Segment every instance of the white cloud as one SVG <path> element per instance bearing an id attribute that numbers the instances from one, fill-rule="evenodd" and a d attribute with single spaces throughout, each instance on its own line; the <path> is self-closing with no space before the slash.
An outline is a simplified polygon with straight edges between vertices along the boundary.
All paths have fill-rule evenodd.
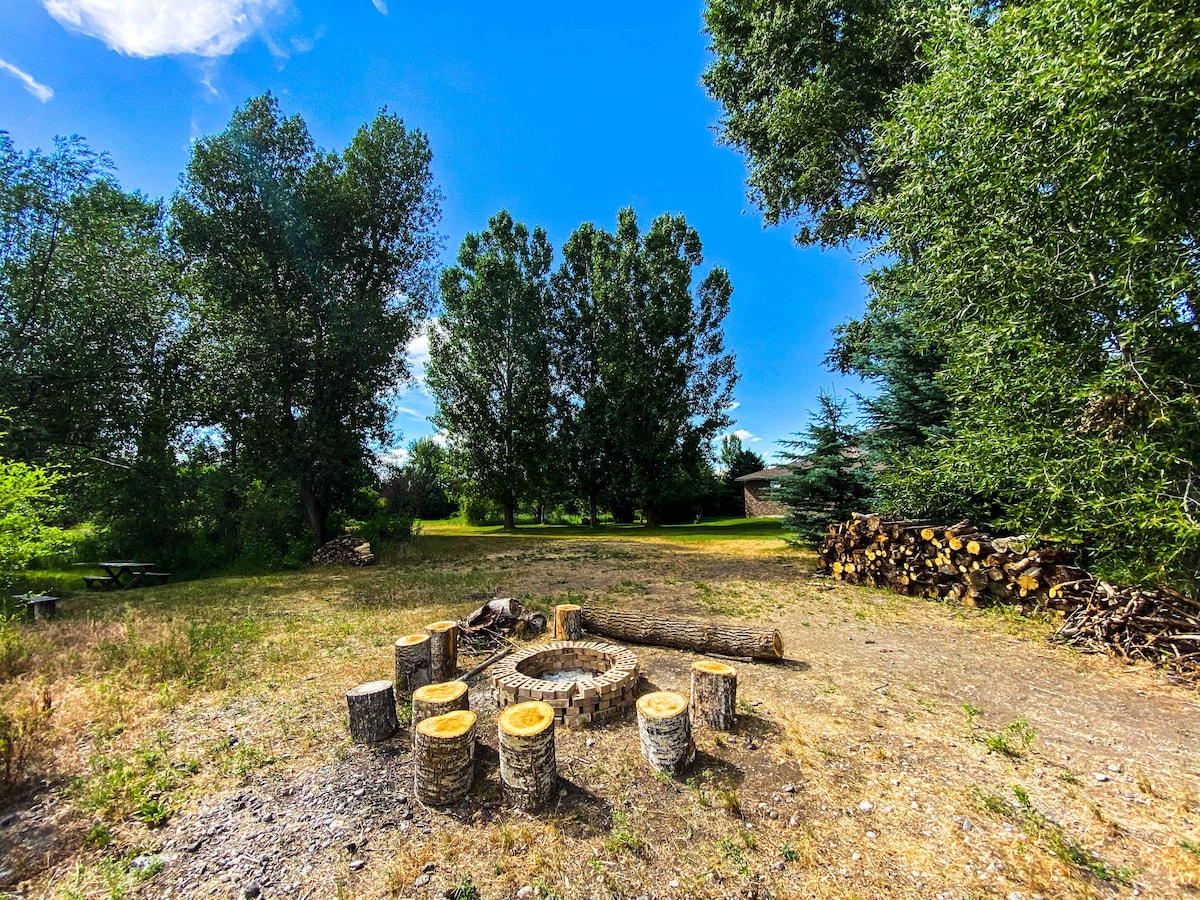
<path id="1" fill-rule="evenodd" d="M 43 0 L 44 7 L 59 23 L 70 30 L 98 38 L 114 50 L 127 55 L 146 58 L 163 55 L 184 54 L 212 57 L 228 55 L 261 27 L 270 14 L 287 5 L 291 0 Z"/>
<path id="2" fill-rule="evenodd" d="M 385 0 L 371 0 L 376 9 L 383 15 L 388 15 L 388 8 Z"/>
<path id="3" fill-rule="evenodd" d="M 429 328 L 433 326 L 436 320 L 429 320 L 410 341 L 404 350 L 410 371 L 415 380 L 423 386 L 425 368 L 430 358 Z"/>
<path id="4" fill-rule="evenodd" d="M 732 401 L 726 408 L 726 412 L 732 412 L 739 408 L 742 404 L 738 401 Z"/>
<path id="5" fill-rule="evenodd" d="M 717 440 L 723 437 L 737 437 L 744 443 L 762 442 L 762 438 L 757 436 L 745 429 L 737 429 L 737 430 L 718 436 Z"/>
<path id="6" fill-rule="evenodd" d="M 53 89 L 35 80 L 32 76 L 15 66 L 0 58 L 0 69 L 9 73 L 22 82 L 26 90 L 41 102 L 48 102 L 54 95 Z"/>
<path id="7" fill-rule="evenodd" d="M 378 463 L 381 468 L 392 467 L 402 467 L 409 457 L 409 453 L 406 447 L 399 446 L 384 449 L 376 453 Z"/>

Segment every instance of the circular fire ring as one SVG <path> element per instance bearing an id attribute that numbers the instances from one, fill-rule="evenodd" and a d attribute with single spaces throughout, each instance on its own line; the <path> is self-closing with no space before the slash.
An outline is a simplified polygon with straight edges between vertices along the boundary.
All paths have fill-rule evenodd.
<path id="1" fill-rule="evenodd" d="M 558 641 L 539 645 L 513 654 L 500 661 L 490 677 L 498 705 L 502 708 L 514 703 L 541 699 L 554 709 L 556 723 L 570 725 L 605 721 L 616 717 L 634 705 L 638 671 L 636 656 L 631 650 L 612 644 L 586 641 Z"/>

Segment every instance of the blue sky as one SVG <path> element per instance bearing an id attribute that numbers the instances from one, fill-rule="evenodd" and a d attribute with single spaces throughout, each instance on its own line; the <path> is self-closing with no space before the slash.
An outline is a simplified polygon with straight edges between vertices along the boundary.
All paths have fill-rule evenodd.
<path id="1" fill-rule="evenodd" d="M 480 230 L 501 207 L 529 225 L 543 225 L 557 248 L 582 221 L 612 227 L 620 207 L 633 206 L 645 224 L 661 212 L 683 213 L 702 237 L 707 264 L 727 267 L 735 289 L 725 332 L 741 373 L 733 416 L 748 446 L 770 459 L 778 450 L 774 442 L 806 426 L 820 388 L 846 394 L 857 386 L 823 369 L 832 327 L 860 313 L 865 299 L 861 267 L 849 252 L 798 248 L 789 227 L 767 228 L 745 197 L 743 158 L 715 143 L 719 106 L 707 98 L 699 82 L 708 57 L 700 3 L 413 3 L 385 0 L 5 0 L 0 31 L 0 125 L 21 149 L 49 146 L 56 134 L 81 134 L 93 148 L 111 153 L 122 185 L 158 197 L 172 194 L 194 138 L 223 129 L 236 105 L 269 89 L 277 95 L 285 112 L 302 114 L 319 145 L 337 150 L 384 105 L 430 135 L 436 178 L 445 194 L 442 226 L 448 263 L 466 232 Z M 417 384 L 395 400 L 404 443 L 431 432 L 432 402 Z M 410 348 L 419 370 L 421 346 Z"/>

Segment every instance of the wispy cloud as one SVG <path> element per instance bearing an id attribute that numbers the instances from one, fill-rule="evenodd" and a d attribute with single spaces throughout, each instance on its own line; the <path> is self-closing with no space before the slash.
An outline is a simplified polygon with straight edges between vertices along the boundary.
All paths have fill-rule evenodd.
<path id="1" fill-rule="evenodd" d="M 25 89 L 42 103 L 48 102 L 54 95 L 53 89 L 37 81 L 29 74 L 4 60 L 0 58 L 0 70 L 7 72 L 22 82 Z"/>
<path id="2" fill-rule="evenodd" d="M 738 401 L 733 401 L 725 408 L 727 412 L 732 412 L 738 409 L 742 404 Z"/>
<path id="3" fill-rule="evenodd" d="M 738 429 L 730 433 L 731 435 L 739 438 L 744 443 L 762 442 L 762 438 L 757 436 L 745 429 Z"/>
<path id="4" fill-rule="evenodd" d="M 372 0 L 374 7 L 383 15 L 388 15 L 388 7 L 385 0 Z"/>
<path id="5" fill-rule="evenodd" d="M 113 50 L 127 55 L 146 58 L 163 55 L 185 54 L 212 57 L 229 55 L 246 39 L 260 29 L 270 15 L 288 5 L 291 0 L 119 0 L 42 0 L 46 10 L 67 29 L 100 39 Z"/>

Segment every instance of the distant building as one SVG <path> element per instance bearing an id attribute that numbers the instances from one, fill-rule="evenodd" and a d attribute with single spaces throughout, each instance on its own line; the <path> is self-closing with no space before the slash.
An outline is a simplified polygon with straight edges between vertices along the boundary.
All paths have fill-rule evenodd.
<path id="1" fill-rule="evenodd" d="M 750 517 L 783 517 L 789 512 L 786 506 L 774 499 L 780 480 L 793 474 L 793 468 L 789 466 L 773 466 L 734 479 L 743 485 L 745 505 L 745 516 Z"/>

